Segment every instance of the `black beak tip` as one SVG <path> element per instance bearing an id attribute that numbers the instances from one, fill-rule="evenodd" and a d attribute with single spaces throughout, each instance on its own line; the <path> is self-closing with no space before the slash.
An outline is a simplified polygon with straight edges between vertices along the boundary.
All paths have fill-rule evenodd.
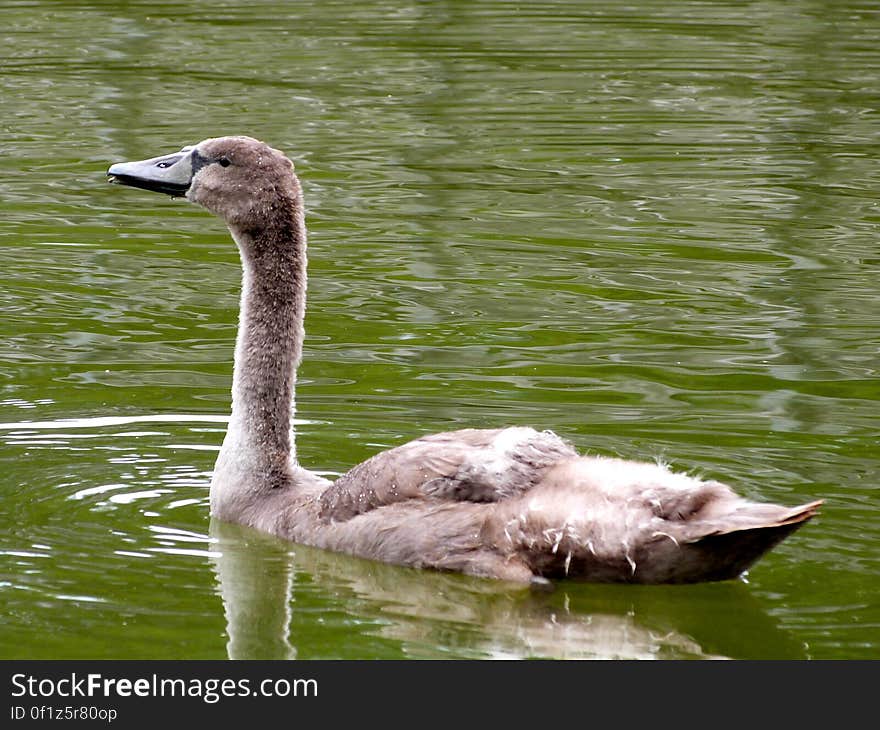
<path id="1" fill-rule="evenodd" d="M 158 180 L 153 180 L 144 178 L 137 176 L 107 172 L 108 182 L 155 192 L 163 193 L 168 195 L 173 198 L 185 197 L 189 188 L 189 184 L 182 184 Z"/>

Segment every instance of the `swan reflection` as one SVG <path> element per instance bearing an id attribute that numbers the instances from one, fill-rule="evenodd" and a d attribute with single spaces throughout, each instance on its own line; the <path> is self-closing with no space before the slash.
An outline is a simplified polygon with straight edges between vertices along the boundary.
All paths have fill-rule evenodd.
<path id="1" fill-rule="evenodd" d="M 403 568 L 288 543 L 245 527 L 212 520 L 213 560 L 227 622 L 227 652 L 230 659 L 347 658 L 382 655 L 391 658 L 477 658 L 652 659 L 765 657 L 798 658 L 801 652 L 764 612 L 745 584 L 735 582 L 697 586 L 651 587 L 559 583 L 553 592 L 538 592 L 490 580 Z M 718 608 L 723 606 L 724 620 L 735 622 L 727 642 L 717 634 Z M 335 640 L 340 631 L 350 635 L 348 642 Z"/>

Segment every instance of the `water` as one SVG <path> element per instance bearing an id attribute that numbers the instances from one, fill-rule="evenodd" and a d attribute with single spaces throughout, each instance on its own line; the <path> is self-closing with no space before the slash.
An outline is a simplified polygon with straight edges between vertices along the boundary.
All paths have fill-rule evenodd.
<path id="1" fill-rule="evenodd" d="M 880 13 L 873 2 L 565 2 L 231 2 L 6 2 L 0 12 L 3 51 L 0 204 L 0 658 L 445 657 L 880 658 L 878 439 L 879 250 Z M 526 424 L 553 429 L 590 453 L 657 459 L 729 482 L 749 497 L 793 504 L 825 497 L 822 515 L 753 568 L 747 581 L 677 588 L 561 584 L 553 594 L 532 595 L 475 579 L 401 569 L 289 545 L 235 527 L 208 524 L 208 481 L 227 418 L 239 271 L 235 248 L 219 221 L 184 202 L 106 185 L 103 173 L 112 161 L 143 158 L 226 132 L 253 134 L 290 153 L 304 181 L 310 230 L 309 332 L 298 394 L 299 455 L 305 465 L 331 476 L 375 452 L 424 433 L 461 427 Z"/>

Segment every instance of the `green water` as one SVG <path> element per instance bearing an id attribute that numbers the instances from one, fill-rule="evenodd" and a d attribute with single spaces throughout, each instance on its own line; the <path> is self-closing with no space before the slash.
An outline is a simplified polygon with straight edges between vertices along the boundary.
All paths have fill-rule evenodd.
<path id="1" fill-rule="evenodd" d="M 880 248 L 880 7 L 866 0 L 729 2 L 417 1 L 199 2 L 4 2 L 0 15 L 0 658 L 447 657 L 880 658 L 880 453 Z M 182 201 L 105 184 L 110 162 L 148 157 L 226 132 L 252 134 L 288 152 L 304 180 L 310 233 L 308 337 L 298 396 L 299 454 L 303 464 L 329 475 L 415 435 L 468 426 L 527 424 L 552 429 L 592 453 L 655 459 L 726 481 L 751 498 L 789 503 L 827 499 L 819 517 L 753 568 L 746 581 L 686 587 L 559 585 L 554 593 L 535 595 L 468 578 L 406 570 L 290 545 L 208 520 L 208 481 L 227 418 L 239 275 L 236 248 L 218 220 Z"/>

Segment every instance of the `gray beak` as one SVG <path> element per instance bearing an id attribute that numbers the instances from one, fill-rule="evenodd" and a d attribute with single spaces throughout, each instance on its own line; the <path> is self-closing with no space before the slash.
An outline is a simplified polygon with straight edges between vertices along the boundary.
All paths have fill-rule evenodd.
<path id="1" fill-rule="evenodd" d="M 116 163 L 109 168 L 107 174 L 111 182 L 168 194 L 174 197 L 184 196 L 191 184 L 193 176 L 206 161 L 191 147 L 184 147 L 180 152 L 140 161 Z"/>

